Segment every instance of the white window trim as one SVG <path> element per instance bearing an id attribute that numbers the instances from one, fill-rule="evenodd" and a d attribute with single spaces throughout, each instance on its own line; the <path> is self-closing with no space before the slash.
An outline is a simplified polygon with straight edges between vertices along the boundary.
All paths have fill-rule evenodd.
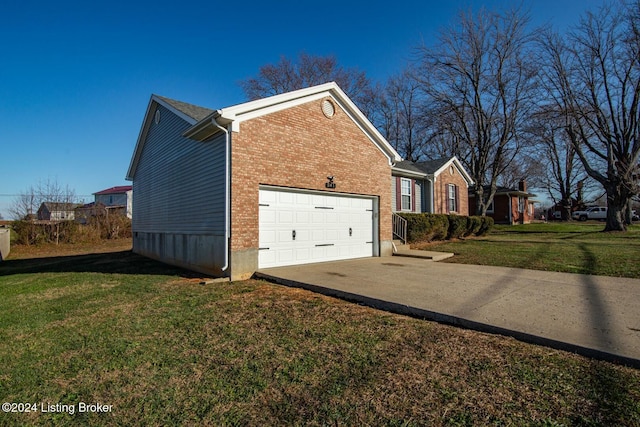
<path id="1" fill-rule="evenodd" d="M 491 202 L 487 207 L 486 212 L 489 213 L 494 213 L 495 196 L 494 198 Z"/>
<path id="2" fill-rule="evenodd" d="M 411 179 L 405 178 L 401 178 L 401 183 L 400 187 L 401 193 L 401 211 L 412 211 L 412 196 L 413 198 Z M 408 208 L 404 208 L 404 198 L 406 195 L 408 198 Z M 409 183 L 405 190 L 405 183 Z M 405 192 L 406 189 L 409 192 Z"/>
<path id="3" fill-rule="evenodd" d="M 448 211 L 450 212 L 454 212 L 454 213 L 458 212 L 458 201 L 456 198 L 456 185 L 454 184 L 447 184 L 448 200 L 449 205 L 448 207 Z M 452 200 L 454 209 L 449 209 L 451 208 Z M 453 198 L 452 195 L 452 191 L 453 193 Z"/>

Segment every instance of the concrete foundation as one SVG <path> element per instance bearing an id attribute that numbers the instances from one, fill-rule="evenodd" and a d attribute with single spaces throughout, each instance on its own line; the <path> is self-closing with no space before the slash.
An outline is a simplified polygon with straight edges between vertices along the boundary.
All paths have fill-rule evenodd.
<path id="1" fill-rule="evenodd" d="M 228 276 L 228 271 L 221 271 L 224 264 L 224 258 L 225 240 L 224 236 L 209 235 L 134 232 L 133 251 L 141 255 L 169 264 L 206 274 L 218 277 Z"/>
<path id="2" fill-rule="evenodd" d="M 231 281 L 240 280 L 245 280 L 250 278 L 258 268 L 258 248 L 252 248 L 238 251 L 233 251 L 231 254 Z"/>
<path id="3" fill-rule="evenodd" d="M 385 240 L 380 242 L 380 256 L 392 256 L 393 254 L 393 245 L 392 241 L 389 241 Z"/>

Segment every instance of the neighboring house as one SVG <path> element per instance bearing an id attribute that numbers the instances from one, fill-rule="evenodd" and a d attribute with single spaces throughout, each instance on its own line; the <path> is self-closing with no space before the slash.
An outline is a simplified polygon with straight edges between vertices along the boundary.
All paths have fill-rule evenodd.
<path id="1" fill-rule="evenodd" d="M 117 186 L 95 193 L 94 192 L 95 200 L 95 204 L 102 204 L 107 207 L 123 207 L 126 211 L 126 215 L 128 218 L 132 218 L 133 187 L 130 185 L 126 186 Z"/>
<path id="2" fill-rule="evenodd" d="M 493 201 L 487 209 L 486 215 L 492 217 L 497 224 L 524 224 L 529 223 L 534 219 L 535 209 L 533 201 L 529 200 L 536 195 L 528 192 L 525 180 L 521 180 L 518 185 L 518 188 L 498 187 Z M 476 197 L 474 188 L 470 188 L 469 193 L 469 203 L 471 212 L 475 212 L 476 206 Z M 490 187 L 484 187 L 485 194 L 490 191 Z"/>
<path id="3" fill-rule="evenodd" d="M 259 268 L 392 254 L 391 166 L 402 158 L 339 87 L 333 82 L 216 110 L 212 110 L 154 95 L 150 99 L 127 176 L 134 184 L 133 250 L 142 255 L 209 274 L 239 279 L 248 278 Z"/>
<path id="4" fill-rule="evenodd" d="M 399 162 L 392 169 L 391 189 L 392 193 L 392 212 L 428 213 L 469 215 L 468 189 L 473 183 L 472 179 L 455 155 L 454 157 L 416 163 L 408 161 Z"/>
<path id="5" fill-rule="evenodd" d="M 74 220 L 75 216 L 74 212 L 75 208 L 82 205 L 71 203 L 49 202 L 43 202 L 37 212 L 37 219 L 40 220 L 51 221 Z"/>

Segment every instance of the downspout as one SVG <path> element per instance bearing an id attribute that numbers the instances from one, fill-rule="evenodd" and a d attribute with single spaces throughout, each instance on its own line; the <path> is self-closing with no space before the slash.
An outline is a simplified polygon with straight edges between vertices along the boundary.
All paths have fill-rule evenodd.
<path id="1" fill-rule="evenodd" d="M 513 221 L 512 204 L 512 197 L 510 193 L 508 193 L 507 196 L 508 196 L 509 204 L 509 225 L 513 225 Z"/>
<path id="2" fill-rule="evenodd" d="M 224 266 L 220 269 L 225 272 L 229 266 L 229 256 L 230 234 L 230 135 L 228 129 L 218 124 L 215 118 L 211 118 L 211 123 L 217 128 L 225 133 L 225 251 Z"/>

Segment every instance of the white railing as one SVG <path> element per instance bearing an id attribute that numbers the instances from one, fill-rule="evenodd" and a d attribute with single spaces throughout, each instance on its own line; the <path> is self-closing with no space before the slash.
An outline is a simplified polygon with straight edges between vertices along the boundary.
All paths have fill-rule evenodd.
<path id="1" fill-rule="evenodd" d="M 407 244 L 407 220 L 403 218 L 399 215 L 393 212 L 392 216 L 393 232 L 394 238 L 396 237 L 401 240 L 403 244 Z"/>

